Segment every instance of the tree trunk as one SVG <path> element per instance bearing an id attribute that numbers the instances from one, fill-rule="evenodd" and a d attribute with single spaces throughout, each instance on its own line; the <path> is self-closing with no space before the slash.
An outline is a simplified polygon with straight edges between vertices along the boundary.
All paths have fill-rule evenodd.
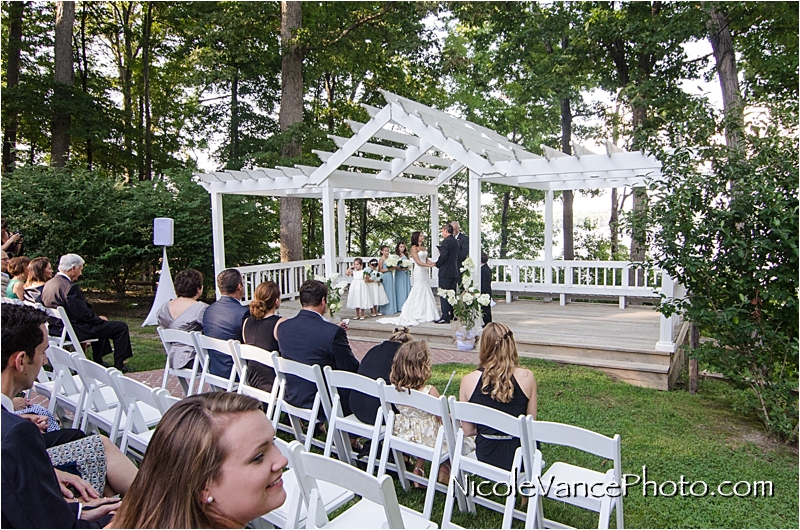
<path id="1" fill-rule="evenodd" d="M 70 137 L 69 132 L 71 121 L 69 99 L 74 80 L 72 46 L 72 35 L 75 11 L 75 3 L 71 1 L 57 1 L 56 6 L 55 37 L 55 61 L 54 76 L 55 86 L 54 90 L 55 110 L 52 126 L 51 153 L 51 164 L 57 167 L 63 167 L 69 159 Z"/>
<path id="2" fill-rule="evenodd" d="M 609 222 L 611 247 L 611 259 L 614 260 L 619 251 L 619 233 L 618 229 L 619 223 L 618 194 L 617 188 L 611 188 L 611 213 Z"/>
<path id="3" fill-rule="evenodd" d="M 19 85 L 22 38 L 22 24 L 25 2 L 11 2 L 9 6 L 10 20 L 6 81 L 7 89 L 13 89 Z M 2 171 L 10 173 L 15 169 L 16 155 L 16 146 L 18 126 L 18 115 L 17 98 L 10 104 L 6 99 L 7 122 L 4 132 L 2 155 Z"/>
<path id="4" fill-rule="evenodd" d="M 742 102 L 731 32 L 727 18 L 718 8 L 721 7 L 715 2 L 711 2 L 706 5 L 709 15 L 707 26 L 709 33 L 709 40 L 711 44 L 722 93 L 723 107 L 725 119 L 725 133 L 727 146 L 734 151 L 739 151 L 740 133 L 744 123 Z"/>
<path id="5" fill-rule="evenodd" d="M 281 40 L 283 53 L 281 75 L 281 107 L 279 115 L 279 123 L 281 131 L 285 131 L 295 124 L 303 121 L 303 79 L 302 75 L 303 59 L 303 51 L 295 41 L 296 33 L 302 26 L 302 9 L 300 1 L 282 1 L 281 6 Z M 281 262 L 303 260 L 302 237 L 302 199 L 294 197 L 281 197 L 280 209 Z M 282 157 L 293 158 L 301 154 L 300 146 L 294 139 L 282 149 Z"/>
<path id="6" fill-rule="evenodd" d="M 630 260 L 638 262 L 644 261 L 646 252 L 646 233 L 641 223 L 635 223 L 632 230 L 631 241 Z M 647 201 L 647 195 L 646 188 L 642 187 L 633 187 L 633 205 L 632 212 L 634 219 L 643 214 Z M 634 131 L 643 124 L 647 116 L 647 111 L 646 107 L 640 106 L 634 106 L 632 110 L 632 124 Z"/>
<path id="7" fill-rule="evenodd" d="M 152 130 L 150 100 L 150 82 L 151 44 L 151 38 L 153 15 L 152 16 L 153 3 L 148 0 L 143 25 L 143 38 L 142 59 L 143 63 L 144 117 L 144 168 L 141 180 L 152 180 Z"/>
<path id="8" fill-rule="evenodd" d="M 563 213 L 564 260 L 574 260 L 574 241 L 573 208 L 574 194 L 572 190 L 564 190 L 562 193 Z M 562 131 L 561 142 L 561 148 L 564 153 L 571 155 L 571 146 L 572 116 L 570 102 L 569 98 L 564 98 L 560 100 L 561 114 L 561 127 Z"/>
<path id="9" fill-rule="evenodd" d="M 500 240 L 499 259 L 507 259 L 508 237 L 508 214 L 510 202 L 510 190 L 507 190 L 503 195 L 500 232 Z"/>
<path id="10" fill-rule="evenodd" d="M 238 65 L 236 65 L 233 78 L 231 82 L 231 108 L 230 137 L 230 154 L 227 166 L 231 169 L 241 169 L 241 165 L 239 162 L 239 105 L 238 101 L 239 81 L 239 70 Z"/>
<path id="11" fill-rule="evenodd" d="M 362 256 L 368 256 L 367 239 L 367 232 L 368 210 L 368 199 L 361 199 L 362 205 L 360 223 L 360 251 Z"/>
<path id="12" fill-rule="evenodd" d="M 88 94 L 88 70 L 86 30 L 87 8 L 87 2 L 82 2 L 81 20 L 80 29 L 81 57 L 81 70 L 80 74 L 81 80 L 81 87 L 84 94 Z M 93 154 L 91 132 L 91 127 L 87 125 L 86 134 L 86 143 L 85 147 L 86 153 L 86 160 L 87 169 L 91 171 L 93 164 Z"/>

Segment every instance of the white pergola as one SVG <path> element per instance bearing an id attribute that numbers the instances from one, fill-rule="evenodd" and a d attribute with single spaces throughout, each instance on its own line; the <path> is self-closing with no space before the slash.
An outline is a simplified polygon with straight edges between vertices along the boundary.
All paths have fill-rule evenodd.
<path id="1" fill-rule="evenodd" d="M 573 142 L 574 157 L 542 145 L 543 155 L 534 154 L 490 129 L 383 90 L 387 103 L 382 109 L 364 105 L 371 118 L 367 123 L 348 121 L 354 133 L 350 138 L 328 135 L 339 148 L 336 152 L 314 151 L 322 161 L 322 165 L 216 171 L 196 175 L 211 196 L 215 272 L 225 269 L 221 195 L 232 194 L 318 198 L 322 201 L 326 274 L 336 270 L 337 238 L 338 231 L 338 257 L 346 258 L 345 199 L 420 196 L 430 196 L 431 246 L 434 259 L 439 238 L 438 188 L 464 169 L 469 173 L 469 215 L 470 255 L 475 265 L 475 277 L 479 277 L 481 242 L 481 181 L 544 190 L 546 195 L 545 218 L 545 262 L 553 261 L 553 191 L 643 186 L 651 179 L 661 179 L 661 162 L 640 152 L 627 152 L 606 141 L 606 153 L 595 153 Z M 334 211 L 338 209 L 338 227 Z"/>

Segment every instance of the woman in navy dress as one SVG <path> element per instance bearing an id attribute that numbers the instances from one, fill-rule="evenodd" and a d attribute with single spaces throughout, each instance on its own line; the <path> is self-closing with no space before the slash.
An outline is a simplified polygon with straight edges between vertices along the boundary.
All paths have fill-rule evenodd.
<path id="1" fill-rule="evenodd" d="M 411 290 L 410 275 L 408 270 L 398 268 L 395 270 L 394 277 L 395 294 L 396 312 L 401 310 Z M 401 241 L 397 243 L 395 250 L 395 254 L 402 259 L 409 259 L 408 251 L 404 242 Z"/>

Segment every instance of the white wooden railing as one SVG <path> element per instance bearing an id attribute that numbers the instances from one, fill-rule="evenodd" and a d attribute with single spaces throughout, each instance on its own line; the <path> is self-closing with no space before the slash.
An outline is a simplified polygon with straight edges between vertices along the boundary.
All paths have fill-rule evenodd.
<path id="1" fill-rule="evenodd" d="M 506 302 L 511 303 L 514 296 L 523 293 L 540 294 L 547 298 L 558 295 L 562 306 L 572 298 L 618 297 L 620 308 L 625 308 L 628 297 L 660 300 L 662 295 L 670 298 L 683 296 L 683 287 L 659 269 L 647 268 L 625 261 L 605 261 L 555 260 L 548 263 L 543 260 L 489 260 L 492 271 L 493 291 L 506 291 Z M 299 286 L 307 279 L 326 275 L 324 259 L 248 266 L 236 268 L 243 274 L 245 291 L 243 303 L 249 303 L 258 284 L 268 279 L 278 283 L 282 299 L 293 299 L 299 295 Z M 678 314 L 669 318 L 661 317 L 660 337 L 655 349 L 663 351 L 674 351 L 674 338 L 682 320 Z M 344 275 L 345 270 L 351 265 L 355 256 L 337 260 L 337 267 L 342 279 L 349 282 L 351 278 Z M 435 269 L 431 269 L 431 287 L 436 287 L 438 282 Z M 362 258 L 366 264 L 370 258 Z"/>

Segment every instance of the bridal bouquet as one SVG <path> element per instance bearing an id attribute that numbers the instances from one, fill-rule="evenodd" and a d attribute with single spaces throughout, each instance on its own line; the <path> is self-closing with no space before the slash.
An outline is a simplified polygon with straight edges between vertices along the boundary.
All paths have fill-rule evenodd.
<path id="1" fill-rule="evenodd" d="M 389 269 L 397 268 L 399 264 L 400 260 L 400 257 L 394 254 L 392 255 L 391 255 L 384 261 L 384 265 Z"/>
<path id="2" fill-rule="evenodd" d="M 476 322 L 481 317 L 481 307 L 489 305 L 491 301 L 490 294 L 481 294 L 477 288 L 471 274 L 474 267 L 474 262 L 468 257 L 464 262 L 461 271 L 464 272 L 461 283 L 455 290 L 441 289 L 437 291 L 438 296 L 445 298 L 453 307 L 454 314 L 464 328 L 468 331 L 475 328 Z"/>
<path id="3" fill-rule="evenodd" d="M 314 276 L 314 279 L 326 284 L 328 290 L 327 301 L 331 319 L 333 319 L 336 312 L 340 311 L 342 308 L 342 304 L 341 299 L 347 290 L 349 286 L 348 282 L 344 281 L 339 281 L 339 275 L 335 273 L 326 277 L 318 275 Z M 311 267 L 307 265 L 306 269 L 307 273 L 311 273 Z"/>

